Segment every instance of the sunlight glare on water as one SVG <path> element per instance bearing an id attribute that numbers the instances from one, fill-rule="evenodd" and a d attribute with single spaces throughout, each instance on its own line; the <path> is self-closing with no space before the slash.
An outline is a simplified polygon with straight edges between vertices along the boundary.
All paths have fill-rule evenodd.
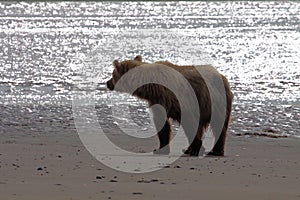
<path id="1" fill-rule="evenodd" d="M 103 83 L 110 77 L 112 69 L 112 60 L 117 59 L 123 60 L 133 58 L 136 54 L 140 54 L 148 61 L 167 60 L 181 64 L 189 64 L 196 55 L 197 50 L 187 53 L 185 42 L 177 38 L 169 39 L 170 52 L 162 52 L 155 43 L 151 49 L 138 44 L 130 44 L 131 39 L 145 40 L 154 36 L 155 30 L 164 29 L 178 32 L 186 37 L 192 38 L 200 52 L 205 55 L 203 62 L 213 62 L 214 66 L 228 78 L 235 95 L 233 119 L 237 119 L 232 128 L 234 133 L 246 126 L 243 130 L 247 132 L 258 126 L 273 127 L 282 134 L 300 135 L 299 130 L 300 72 L 299 68 L 300 58 L 300 11 L 300 2 L 237 2 L 232 2 L 40 2 L 20 3 L 0 2 L 0 105 L 26 106 L 39 105 L 49 105 L 53 106 L 62 105 L 70 109 L 73 90 L 83 90 L 75 82 L 80 79 L 83 62 L 90 57 L 91 66 L 95 67 L 93 77 L 86 82 Z M 115 98 L 127 99 L 138 106 L 146 107 L 136 99 L 104 91 L 95 91 L 96 102 L 101 106 L 103 98 L 111 95 Z M 123 37 L 124 43 L 114 43 L 121 33 L 127 31 L 134 33 Z M 97 50 L 106 40 L 111 45 L 101 46 L 105 58 L 99 58 Z M 121 46 L 127 44 L 126 49 Z"/>

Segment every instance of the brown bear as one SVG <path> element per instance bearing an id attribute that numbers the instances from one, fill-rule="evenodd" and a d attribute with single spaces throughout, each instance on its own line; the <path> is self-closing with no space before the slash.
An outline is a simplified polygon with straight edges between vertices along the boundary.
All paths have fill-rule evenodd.
<path id="1" fill-rule="evenodd" d="M 197 66 L 197 71 L 195 66 L 181 66 L 173 64 L 167 61 L 161 61 L 150 64 L 142 61 L 142 57 L 139 55 L 133 60 L 127 60 L 120 62 L 116 60 L 113 62 L 114 68 L 111 79 L 107 83 L 107 88 L 111 90 L 115 90 L 123 92 L 127 92 L 141 99 L 148 101 L 149 107 L 158 104 L 164 108 L 164 112 L 160 109 L 153 109 L 153 120 L 158 132 L 158 136 L 160 144 L 158 150 L 154 150 L 154 153 L 161 154 L 168 154 L 170 150 L 169 145 L 171 138 L 171 125 L 169 119 L 170 118 L 181 123 L 189 142 L 189 147 L 183 153 L 193 156 L 197 156 L 204 153 L 204 149 L 202 146 L 202 137 L 209 125 L 216 138 L 213 148 L 208 154 L 214 156 L 224 156 L 224 151 L 225 141 L 231 113 L 233 97 L 229 84 L 226 78 L 215 70 L 212 66 L 207 65 Z M 185 91 L 177 77 L 172 77 L 168 74 L 163 72 L 162 68 L 169 68 L 179 73 L 188 81 L 195 95 L 197 100 L 196 104 L 199 109 L 199 116 L 193 114 L 189 115 L 194 109 L 195 102 L 184 101 L 184 105 L 180 104 L 177 96 L 166 86 L 154 83 L 148 83 L 132 91 L 117 89 L 116 86 L 119 80 L 130 71 L 134 71 L 137 67 L 142 67 L 141 69 L 147 72 L 145 74 L 149 74 L 153 73 L 155 77 L 166 79 L 169 84 L 176 85 L 177 90 L 182 93 L 182 96 L 186 96 Z M 130 87 L 130 84 L 139 80 L 146 79 L 145 75 L 139 72 L 134 74 L 126 84 Z M 213 87 L 214 83 L 219 76 L 223 86 L 216 89 Z M 196 124 L 195 134 L 192 134 L 190 128 Z M 185 120 L 181 117 L 186 114 Z M 190 110 L 188 105 L 188 104 L 192 105 Z M 212 116 L 216 119 L 211 121 Z M 223 90 L 223 97 L 221 94 Z M 210 79 L 209 83 L 206 82 Z M 157 73 L 157 68 L 159 73 Z"/>

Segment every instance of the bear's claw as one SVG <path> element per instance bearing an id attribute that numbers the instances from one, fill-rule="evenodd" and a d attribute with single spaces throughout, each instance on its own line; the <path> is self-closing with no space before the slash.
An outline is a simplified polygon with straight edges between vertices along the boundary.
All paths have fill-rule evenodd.
<path id="1" fill-rule="evenodd" d="M 211 151 L 206 155 L 211 156 L 224 156 L 224 152 L 217 152 Z"/>
<path id="2" fill-rule="evenodd" d="M 197 156 L 201 155 L 202 156 L 205 152 L 205 151 L 204 147 L 201 147 L 199 151 L 199 149 L 195 150 L 190 147 L 185 150 L 183 150 L 183 153 L 191 156 Z"/>

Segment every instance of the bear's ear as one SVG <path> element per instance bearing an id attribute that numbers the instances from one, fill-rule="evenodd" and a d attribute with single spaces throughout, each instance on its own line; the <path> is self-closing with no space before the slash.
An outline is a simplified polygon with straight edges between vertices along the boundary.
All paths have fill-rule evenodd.
<path id="1" fill-rule="evenodd" d="M 134 59 L 134 60 L 139 61 L 140 61 L 141 63 L 142 59 L 141 55 L 137 55 Z"/>
<path id="2" fill-rule="evenodd" d="M 124 67 L 122 66 L 121 68 L 121 62 L 120 64 L 118 60 L 114 60 L 113 62 L 114 68 L 116 71 L 117 72 L 121 74 L 125 73 L 124 72 Z"/>
<path id="3" fill-rule="evenodd" d="M 113 63 L 114 68 L 117 69 L 119 68 L 119 64 L 118 60 L 114 60 Z"/>

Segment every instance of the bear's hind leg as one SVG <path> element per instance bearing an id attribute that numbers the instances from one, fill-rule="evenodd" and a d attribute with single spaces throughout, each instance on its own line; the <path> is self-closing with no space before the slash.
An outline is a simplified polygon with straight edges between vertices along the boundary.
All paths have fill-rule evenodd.
<path id="1" fill-rule="evenodd" d="M 217 140 L 212 150 L 212 151 L 209 152 L 208 155 L 213 156 L 224 156 L 224 154 L 225 142 L 228 128 L 230 119 L 230 109 L 227 113 L 225 120 L 224 125 L 221 131 L 221 133 L 219 136 L 217 128 L 213 128 L 216 126 L 212 125 L 211 127 L 214 134 L 217 139 Z"/>
<path id="2" fill-rule="evenodd" d="M 202 156 L 205 152 L 204 146 L 203 148 L 202 145 L 202 137 L 204 133 L 205 129 L 202 125 L 199 125 L 198 130 L 196 135 L 192 141 L 187 149 L 183 151 L 183 153 L 192 156 L 197 156 L 201 155 Z"/>

